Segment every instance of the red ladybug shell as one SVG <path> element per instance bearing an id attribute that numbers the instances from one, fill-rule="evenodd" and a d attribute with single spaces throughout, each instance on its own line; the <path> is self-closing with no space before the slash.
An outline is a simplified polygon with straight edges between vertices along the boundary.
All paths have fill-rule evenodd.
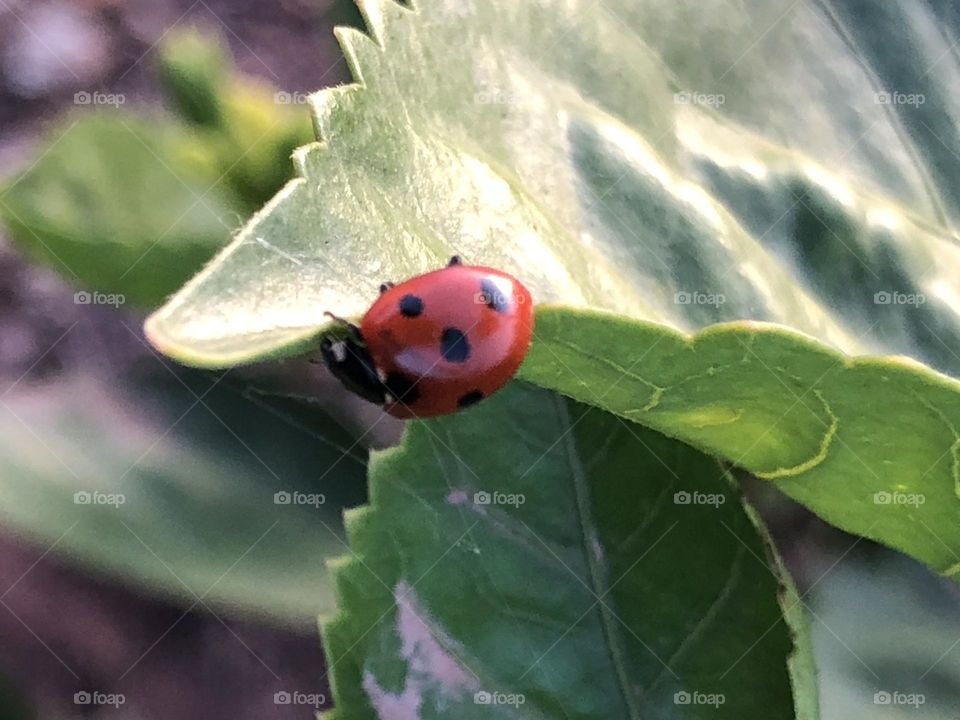
<path id="1" fill-rule="evenodd" d="M 480 266 L 452 265 L 417 277 L 387 289 L 370 308 L 361 321 L 361 333 L 382 381 L 400 396 L 388 395 L 383 410 L 398 418 L 427 417 L 452 413 L 496 392 L 516 373 L 530 347 L 534 324 L 533 303 L 529 291 L 514 277 L 498 270 Z"/>

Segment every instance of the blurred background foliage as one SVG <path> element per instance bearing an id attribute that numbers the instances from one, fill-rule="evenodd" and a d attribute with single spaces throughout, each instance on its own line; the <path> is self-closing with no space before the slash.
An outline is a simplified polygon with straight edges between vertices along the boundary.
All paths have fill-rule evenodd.
<path id="1" fill-rule="evenodd" d="M 177 367 L 154 354 L 141 338 L 142 315 L 190 278 L 292 174 L 291 151 L 314 137 L 305 101 L 308 88 L 347 79 L 342 59 L 332 40 L 332 25 L 360 23 L 352 3 L 290 3 L 271 18 L 247 8 L 157 3 L 144 18 L 144 7 L 49 2 L 0 8 L 0 71 L 0 215 L 13 251 L 0 239 L 0 625 L 1 718 L 89 716 L 116 710 L 75 705 L 74 692 L 96 689 L 128 695 L 124 711 L 143 716 L 163 707 L 168 716 L 298 717 L 311 708 L 277 708 L 272 693 L 284 689 L 327 694 L 315 618 L 333 607 L 324 559 L 344 554 L 341 510 L 365 501 L 366 445 L 384 437 L 382 430 L 359 442 L 363 411 L 344 406 L 307 363 L 213 375 Z M 49 68 L 49 77 L 15 62 L 14 52 L 46 54 L 55 46 L 66 63 Z M 275 504 L 274 493 L 298 492 L 325 496 L 320 507 Z M 120 506 L 77 505 L 76 492 L 123 494 Z M 334 399 L 325 406 L 289 402 L 282 396 L 292 391 Z M 282 78 L 271 67 L 294 72 L 308 51 L 312 58 L 304 78 Z M 71 50 L 85 39 L 99 75 Z M 263 35 L 286 40 L 272 45 L 285 61 L 263 49 Z M 112 306 L 98 305 L 94 294 L 121 296 Z M 116 57 L 100 56 L 99 45 L 125 50 Z M 255 393 L 253 383 L 275 393 Z M 254 72 L 240 70 L 233 55 Z"/>
<path id="2" fill-rule="evenodd" d="M 0 80 L 0 214 L 13 250 L 0 245 L 0 658 L 0 718 L 79 716 L 72 693 L 87 687 L 117 687 L 145 704 L 128 712 L 162 709 L 171 717 L 308 717 L 273 705 L 271 692 L 296 686 L 327 693 L 313 620 L 329 596 L 323 560 L 347 553 L 340 541 L 339 510 L 364 502 L 366 448 L 394 439 L 396 426 L 363 437 L 371 418 L 305 361 L 216 375 L 178 368 L 158 357 L 142 343 L 140 310 L 152 309 L 196 272 L 291 175 L 291 149 L 313 139 L 304 91 L 349 80 L 329 32 L 333 24 L 362 24 L 350 1 L 317 2 L 271 4 L 131 3 L 14 2 L 0 13 L 3 76 Z M 911 692 L 910 682 L 936 666 L 931 681 L 960 696 L 960 605 L 957 588 L 899 555 L 837 533 L 766 487 L 753 489 L 813 612 L 826 720 L 857 720 L 879 687 Z M 869 719 L 955 720 L 958 707 L 874 706 Z M 273 493 L 288 488 L 327 494 L 323 513 L 274 506 Z M 74 491 L 122 489 L 130 500 L 120 511 L 75 506 Z M 118 308 L 74 303 L 74 291 L 124 294 L 128 304 Z M 124 104 L 83 104 L 81 94 L 108 85 Z M 351 458 L 324 477 L 313 471 L 352 445 Z M 325 405 L 303 407 L 278 396 L 295 393 L 323 397 Z M 54 45 L 72 69 L 68 72 L 41 45 Z M 87 32 L 94 35 L 86 56 L 77 48 Z M 256 540 L 257 546 L 238 567 L 230 565 Z M 144 657 L 141 668 L 122 683 L 117 679 Z M 253 385 L 275 392 L 266 396 L 250 392 Z M 265 666 L 284 669 L 282 679 Z"/>
<path id="3" fill-rule="evenodd" d="M 239 225 L 270 198 L 291 175 L 290 155 L 295 148 L 313 140 L 304 93 L 290 93 L 236 71 L 221 35 L 189 28 L 172 31 L 156 49 L 159 83 L 170 103 L 166 108 L 137 108 L 118 103 L 110 107 L 111 94 L 82 91 L 76 96 L 82 103 L 46 133 L 48 145 L 33 165 L 4 191 L 0 212 L 19 247 L 33 258 L 72 276 L 79 285 L 106 293 L 121 293 L 138 306 L 152 308 L 185 282 L 225 243 Z"/>

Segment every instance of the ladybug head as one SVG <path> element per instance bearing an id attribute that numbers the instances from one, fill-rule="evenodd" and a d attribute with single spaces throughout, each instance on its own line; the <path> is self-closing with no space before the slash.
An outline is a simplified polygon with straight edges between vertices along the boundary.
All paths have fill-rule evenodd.
<path id="1" fill-rule="evenodd" d="M 351 325 L 351 335 L 347 337 L 327 336 L 321 341 L 320 350 L 325 364 L 332 374 L 345 385 L 348 389 L 364 399 L 382 406 L 385 401 L 385 391 L 370 353 L 362 342 L 359 329 Z"/>

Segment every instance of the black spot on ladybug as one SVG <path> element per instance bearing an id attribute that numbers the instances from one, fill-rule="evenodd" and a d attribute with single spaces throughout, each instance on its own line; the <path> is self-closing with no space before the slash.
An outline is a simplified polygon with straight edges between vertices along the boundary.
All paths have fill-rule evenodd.
<path id="1" fill-rule="evenodd" d="M 399 302 L 400 313 L 405 317 L 411 318 L 419 316 L 423 311 L 424 304 L 421 298 L 415 295 L 409 294 L 403 296 Z"/>
<path id="2" fill-rule="evenodd" d="M 407 405 L 411 405 L 417 402 L 420 397 L 420 393 L 416 386 L 417 381 L 401 373 L 396 372 L 392 372 L 387 377 L 384 383 L 388 391 L 397 401 Z"/>
<path id="3" fill-rule="evenodd" d="M 441 353 L 444 359 L 449 362 L 462 363 L 469 359 L 471 350 L 466 335 L 460 330 L 456 328 L 445 328 L 441 336 Z"/>
<path id="4" fill-rule="evenodd" d="M 506 313 L 509 309 L 509 300 L 492 280 L 486 278 L 481 281 L 481 295 L 485 305 L 489 308 L 499 313 Z"/>
<path id="5" fill-rule="evenodd" d="M 484 393 L 478 390 L 474 390 L 465 394 L 458 399 L 458 406 L 462 408 L 471 406 L 477 403 L 484 398 Z"/>

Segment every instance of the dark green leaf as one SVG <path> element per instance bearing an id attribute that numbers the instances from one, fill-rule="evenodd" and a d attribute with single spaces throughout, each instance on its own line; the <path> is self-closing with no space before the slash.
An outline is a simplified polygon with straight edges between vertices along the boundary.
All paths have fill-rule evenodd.
<path id="1" fill-rule="evenodd" d="M 960 434 L 960 383 L 907 359 L 850 359 L 792 332 L 745 322 L 716 326 L 689 339 L 656 326 L 599 314 L 543 309 L 537 316 L 537 337 L 522 377 L 674 437 L 775 483 L 780 489 L 838 527 L 879 541 L 910 554 L 950 577 L 960 573 Z"/>
<path id="2" fill-rule="evenodd" d="M 714 460 L 657 433 L 522 383 L 516 383 L 470 412 L 409 426 L 401 447 L 375 455 L 371 467 L 371 506 L 349 513 L 348 528 L 354 557 L 336 570 L 341 615 L 326 626 L 325 636 L 337 699 L 337 718 L 611 718 L 792 718 L 791 677 L 796 686 L 798 718 L 816 719 L 818 704 L 807 632 L 791 587 L 782 590 L 798 646 L 788 674 L 787 660 L 794 648 L 776 600 L 780 566 L 768 567 L 763 541 L 727 476 Z"/>

